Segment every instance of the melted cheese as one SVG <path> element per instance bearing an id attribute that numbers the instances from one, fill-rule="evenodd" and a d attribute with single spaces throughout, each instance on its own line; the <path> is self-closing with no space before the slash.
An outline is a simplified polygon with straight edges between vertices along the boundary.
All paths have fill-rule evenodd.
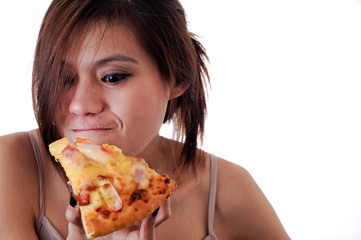
<path id="1" fill-rule="evenodd" d="M 121 197 L 122 194 L 128 194 L 134 191 L 135 187 L 144 189 L 149 186 L 149 180 L 152 173 L 148 171 L 148 166 L 143 159 L 124 156 L 119 148 L 106 144 L 98 145 L 86 139 L 77 138 L 73 145 L 65 138 L 58 141 L 57 145 L 50 145 L 50 151 L 55 157 L 59 159 L 66 172 L 73 190 L 76 195 L 87 196 L 91 199 L 89 204 L 93 202 L 98 202 L 102 199 L 106 202 L 110 209 L 116 211 L 122 208 L 123 204 Z M 89 191 L 89 182 L 96 186 L 92 191 Z M 100 193 L 93 193 L 98 191 L 94 191 L 96 188 Z"/>

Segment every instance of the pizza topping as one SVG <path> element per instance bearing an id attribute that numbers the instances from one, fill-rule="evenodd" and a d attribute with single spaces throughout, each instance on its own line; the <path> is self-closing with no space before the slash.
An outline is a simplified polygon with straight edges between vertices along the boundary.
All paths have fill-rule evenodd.
<path id="1" fill-rule="evenodd" d="M 115 176 L 113 180 L 113 186 L 120 191 L 123 191 L 123 189 L 125 185 L 124 181 L 122 180 L 123 179 L 117 176 Z"/>
<path id="2" fill-rule="evenodd" d="M 105 153 L 113 155 L 113 153 L 102 146 L 101 147 L 101 151 L 105 152 Z"/>
<path id="3" fill-rule="evenodd" d="M 99 190 L 104 199 L 108 206 L 112 211 L 118 211 L 122 209 L 123 207 L 123 202 L 118 193 L 112 184 L 107 180 L 101 180 L 103 181 L 99 181 Z"/>
<path id="4" fill-rule="evenodd" d="M 102 146 L 85 142 L 76 142 L 75 144 L 78 148 L 80 152 L 87 156 L 87 157 L 96 161 L 102 162 L 106 162 L 106 161 L 108 158 L 108 154 L 107 152 L 102 150 Z"/>
<path id="5" fill-rule="evenodd" d="M 69 146 L 67 146 L 63 149 L 62 154 L 65 157 L 63 158 L 70 159 L 75 155 L 76 151 L 75 149 L 68 145 Z"/>
<path id="6" fill-rule="evenodd" d="M 99 175 L 96 177 L 100 180 L 107 180 L 107 177 L 103 175 Z"/>
<path id="7" fill-rule="evenodd" d="M 109 217 L 110 213 L 109 211 L 105 210 L 103 211 L 100 212 L 100 213 L 103 218 L 105 218 Z"/>
<path id="8" fill-rule="evenodd" d="M 90 196 L 89 192 L 83 192 L 79 194 L 79 204 L 80 206 L 84 206 L 90 204 Z"/>
<path id="9" fill-rule="evenodd" d="M 77 137 L 75 138 L 77 142 L 81 142 L 90 144 L 94 144 L 95 143 L 90 140 L 85 138 L 83 138 Z"/>
<path id="10" fill-rule="evenodd" d="M 133 173 L 135 182 L 139 184 L 142 184 L 144 182 L 145 178 L 145 171 L 143 167 L 141 166 L 136 166 L 132 168 Z"/>
<path id="11" fill-rule="evenodd" d="M 149 180 L 146 176 L 146 168 L 143 162 L 135 161 L 134 160 L 132 168 L 132 172 L 134 177 L 134 181 L 135 181 L 137 185 L 138 183 L 140 188 L 146 188 L 149 184 Z"/>
<path id="12" fill-rule="evenodd" d="M 90 193 L 95 190 L 95 188 L 94 184 L 91 180 L 87 179 L 86 179 L 82 181 L 81 186 L 80 192 L 79 195 L 79 204 L 80 206 L 84 206 L 90 204 Z"/>
<path id="13" fill-rule="evenodd" d="M 82 155 L 75 149 L 69 145 L 65 147 L 61 153 L 64 157 L 64 159 L 67 159 L 67 163 L 68 163 L 74 166 L 79 167 L 83 167 L 86 162 L 86 161 Z"/>
<path id="14" fill-rule="evenodd" d="M 139 200 L 144 200 L 142 201 L 147 202 L 149 198 L 147 190 L 143 189 L 136 189 L 132 194 L 130 197 L 129 205 L 131 205 L 134 201 Z"/>
<path id="15" fill-rule="evenodd" d="M 145 164 L 145 162 L 144 158 L 134 157 L 133 160 L 135 162 Z"/>

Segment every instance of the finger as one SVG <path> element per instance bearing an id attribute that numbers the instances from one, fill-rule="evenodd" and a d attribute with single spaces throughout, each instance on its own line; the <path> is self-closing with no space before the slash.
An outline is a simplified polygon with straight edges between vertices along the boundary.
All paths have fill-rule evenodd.
<path id="1" fill-rule="evenodd" d="M 84 231 L 81 222 L 81 216 L 80 211 L 78 206 L 76 206 L 76 202 L 72 201 L 72 198 L 67 208 L 65 215 L 66 215 L 66 219 L 69 221 L 68 228 L 68 235 L 67 240 L 73 240 L 78 239 L 76 240 L 82 239 L 86 239 Z"/>
<path id="2" fill-rule="evenodd" d="M 158 226 L 165 221 L 170 218 L 171 214 L 171 211 L 170 198 L 168 198 L 165 203 L 161 206 L 158 213 L 156 217 L 156 222 L 155 224 L 156 228 Z"/>
<path id="3" fill-rule="evenodd" d="M 73 240 L 86 239 L 85 237 L 85 233 L 82 226 L 81 221 L 80 212 L 78 207 L 75 207 L 75 208 L 69 205 L 67 208 L 66 213 L 66 219 L 69 221 L 68 226 L 68 235 L 67 240 Z"/>
<path id="4" fill-rule="evenodd" d="M 85 234 L 83 228 L 76 224 L 70 223 L 68 225 L 68 238 L 67 236 L 66 240 L 86 240 Z"/>
<path id="5" fill-rule="evenodd" d="M 81 218 L 80 211 L 78 206 L 74 207 L 68 205 L 65 215 L 66 215 L 66 219 L 71 223 L 79 225 L 81 225 Z"/>
<path id="6" fill-rule="evenodd" d="M 156 220 L 156 217 L 159 212 L 159 208 L 158 208 L 151 214 L 144 219 L 141 223 L 141 225 L 139 237 L 140 240 L 152 240 L 155 238 L 154 233 L 155 224 Z"/>
<path id="7" fill-rule="evenodd" d="M 140 229 L 141 224 L 139 223 L 140 224 L 136 224 L 111 233 L 112 239 L 125 239 L 124 235 L 125 236 L 129 236 L 133 235 L 134 238 L 137 239 L 139 238 L 139 234 L 138 233 Z"/>

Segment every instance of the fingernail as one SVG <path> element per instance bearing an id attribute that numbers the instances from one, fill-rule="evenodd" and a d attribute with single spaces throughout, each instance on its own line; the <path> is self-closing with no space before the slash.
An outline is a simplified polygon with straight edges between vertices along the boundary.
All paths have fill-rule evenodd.
<path id="1" fill-rule="evenodd" d="M 77 204 L 77 203 L 74 197 L 72 195 L 70 198 L 70 206 L 74 207 L 75 208 Z"/>
<path id="2" fill-rule="evenodd" d="M 152 214 L 152 216 L 156 217 L 158 213 L 159 209 L 158 207 Z"/>

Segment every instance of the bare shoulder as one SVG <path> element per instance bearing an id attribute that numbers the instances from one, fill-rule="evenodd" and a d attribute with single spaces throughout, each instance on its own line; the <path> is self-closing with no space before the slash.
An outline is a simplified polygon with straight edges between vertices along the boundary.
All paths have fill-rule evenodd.
<path id="1" fill-rule="evenodd" d="M 217 192 L 215 222 L 215 230 L 218 235 L 219 239 L 289 239 L 274 210 L 248 171 L 242 167 L 218 157 L 218 169 Z"/>
<path id="2" fill-rule="evenodd" d="M 29 159 L 34 160 L 34 156 L 30 140 L 28 134 L 25 132 L 19 132 L 21 133 L 16 133 L 3 136 L 0 136 L 0 162 L 2 169 L 15 170 L 19 171 L 20 170 L 28 172 L 36 166 L 36 162 L 34 161 L 29 161 Z M 31 169 L 27 169 L 28 166 Z"/>
<path id="3" fill-rule="evenodd" d="M 26 132 L 17 132 L 19 133 L 14 133 L 2 136 L 0 136 L 0 147 L 1 153 L 3 153 L 12 150 L 18 146 L 21 145 L 29 145 L 30 143 L 28 135 Z"/>
<path id="4" fill-rule="evenodd" d="M 37 167 L 28 134 L 26 132 L 12 134 L 0 137 L 0 180 L 2 183 L 0 186 L 0 232 L 7 236 L 7 239 L 36 239 L 34 228 L 38 213 L 38 209 L 36 206 L 38 202 L 38 190 Z"/>

